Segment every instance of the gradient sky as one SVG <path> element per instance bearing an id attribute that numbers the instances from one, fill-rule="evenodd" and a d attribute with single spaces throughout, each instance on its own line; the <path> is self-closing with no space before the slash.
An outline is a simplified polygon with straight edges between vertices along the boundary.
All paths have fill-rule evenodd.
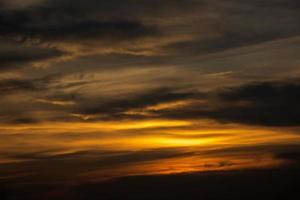
<path id="1" fill-rule="evenodd" d="M 300 55 L 300 1 L 294 0 L 99 0 L 0 0 L 0 180 L 20 180 L 27 183 L 61 182 L 68 183 L 104 180 L 116 177 L 145 174 L 164 174 L 185 172 L 275 167 L 293 163 L 293 155 L 300 153 Z"/>

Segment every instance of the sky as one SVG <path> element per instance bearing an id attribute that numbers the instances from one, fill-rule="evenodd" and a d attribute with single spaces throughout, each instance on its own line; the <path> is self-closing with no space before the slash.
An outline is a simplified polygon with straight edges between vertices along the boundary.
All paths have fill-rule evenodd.
<path id="1" fill-rule="evenodd" d="M 271 169 L 299 163 L 300 147 L 300 56 L 300 1 L 294 0 L 104 0 L 0 0 L 0 181 L 13 186 L 21 184 L 57 184 L 72 185 L 110 180 L 126 176 L 151 175 L 254 169 Z"/>

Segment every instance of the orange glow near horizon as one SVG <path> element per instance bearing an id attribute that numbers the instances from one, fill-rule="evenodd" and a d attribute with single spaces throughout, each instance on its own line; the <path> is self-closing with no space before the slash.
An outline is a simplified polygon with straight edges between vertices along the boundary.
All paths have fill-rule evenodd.
<path id="1" fill-rule="evenodd" d="M 0 130 L 6 135 L 10 135 L 19 134 L 19 136 L 26 136 L 25 132 L 33 134 L 38 138 L 40 136 L 51 139 L 54 136 L 69 136 L 81 134 L 80 140 L 74 139 L 74 143 L 78 142 L 78 144 L 83 143 L 100 144 L 105 141 L 114 140 L 114 144 L 118 140 L 125 144 L 131 144 L 135 143 L 135 147 L 141 147 L 145 144 L 147 148 L 170 147 L 188 147 L 200 145 L 202 146 L 213 145 L 224 145 L 229 146 L 259 144 L 273 144 L 285 142 L 290 143 L 297 142 L 299 136 L 290 131 L 290 133 L 281 134 L 281 130 L 274 130 L 270 128 L 253 127 L 238 125 L 224 125 L 215 124 L 215 129 L 210 122 L 203 121 L 199 122 L 195 121 L 165 120 L 127 120 L 125 121 L 106 121 L 82 123 L 80 122 L 53 123 L 46 123 L 26 125 L 9 125 L 1 126 Z M 103 142 L 94 139 L 99 138 Z M 207 126 L 202 126 L 207 123 Z M 91 141 L 88 140 L 90 137 Z"/>
<path id="2" fill-rule="evenodd" d="M 45 123 L 32 125 L 2 126 L 1 131 L 7 139 L 0 141 L 0 148 L 13 155 L 16 152 L 22 152 L 22 154 L 33 154 L 38 151 L 43 157 L 71 156 L 81 152 L 96 152 L 96 153 L 82 159 L 103 159 L 101 153 L 98 156 L 97 152 L 127 152 L 132 153 L 157 151 L 163 154 L 171 152 L 171 156 L 152 158 L 139 161 L 139 158 L 132 157 L 133 163 L 122 164 L 122 162 L 113 166 L 108 165 L 100 168 L 80 173 L 80 177 L 98 174 L 98 179 L 128 175 L 178 173 L 186 172 L 253 168 L 279 165 L 281 161 L 273 157 L 268 152 L 255 147 L 262 147 L 275 146 L 279 144 L 296 144 L 300 141 L 300 137 L 291 130 L 290 133 L 281 134 L 281 130 L 274 130 L 270 128 L 253 127 L 238 125 L 224 125 L 209 121 L 152 120 L 127 120 L 118 122 L 114 121 L 81 123 L 76 122 L 72 123 Z M 11 158 L 3 154 L 0 158 L 0 163 L 14 164 L 36 160 L 38 158 Z M 231 148 L 236 148 L 233 154 L 225 152 Z M 250 151 L 240 152 L 243 148 L 250 148 Z M 252 152 L 250 147 L 254 147 Z"/>
<path id="3" fill-rule="evenodd" d="M 135 129 L 158 128 L 169 127 L 186 126 L 192 124 L 187 121 L 173 120 L 163 121 L 165 120 L 147 120 L 135 121 L 131 121 L 125 120 L 127 121 L 112 121 L 90 122 L 68 122 L 62 123 L 64 122 L 43 123 L 27 125 L 3 125 L 0 129 L 9 130 L 13 130 L 40 129 L 45 130 L 50 129 L 55 130 L 53 129 L 72 131 L 70 130 L 75 130 L 79 131 L 84 130 L 100 130 L 111 131 L 118 130 Z"/>

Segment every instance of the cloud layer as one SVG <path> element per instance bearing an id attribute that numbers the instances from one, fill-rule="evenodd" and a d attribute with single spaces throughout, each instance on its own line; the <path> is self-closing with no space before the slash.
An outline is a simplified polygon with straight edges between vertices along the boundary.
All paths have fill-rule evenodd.
<path id="1" fill-rule="evenodd" d="M 294 0 L 102 0 L 0 0 L 0 200 L 2 189 L 1 180 L 10 182 L 14 188 L 22 184 L 51 184 L 66 185 L 94 180 L 101 180 L 130 175 L 176 173 L 202 171 L 284 167 L 295 169 L 299 166 L 300 88 L 300 25 L 300 3 Z"/>

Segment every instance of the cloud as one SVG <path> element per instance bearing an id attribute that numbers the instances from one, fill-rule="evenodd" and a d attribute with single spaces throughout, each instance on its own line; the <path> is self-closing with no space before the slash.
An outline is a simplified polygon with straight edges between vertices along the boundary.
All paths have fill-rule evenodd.
<path id="1" fill-rule="evenodd" d="M 217 172 L 178 174 L 138 176 L 133 176 L 121 178 L 114 181 L 99 183 L 93 183 L 79 186 L 74 189 L 76 195 L 71 196 L 71 198 L 79 196 L 79 199 L 94 199 L 99 196 L 107 196 L 111 199 L 121 199 L 125 197 L 133 200 L 140 199 L 184 199 L 188 193 L 190 199 L 208 199 L 215 200 L 228 197 L 233 200 L 242 199 L 248 200 L 257 199 L 264 199 L 269 200 L 278 198 L 291 198 L 298 193 L 299 186 L 295 185 L 299 183 L 299 171 L 286 169 L 272 169 L 268 170 L 250 170 L 223 172 Z"/>
<path id="2" fill-rule="evenodd" d="M 111 119 L 131 117 L 194 118 L 208 118 L 226 122 L 279 126 L 298 125 L 298 110 L 290 108 L 296 104 L 292 99 L 298 99 L 297 94 L 284 92 L 292 85 L 283 85 L 281 89 L 272 83 L 259 83 L 204 95 L 201 88 L 210 85 L 234 84 L 238 85 L 248 74 L 251 79 L 266 68 L 255 68 L 251 61 L 266 58 L 269 64 L 282 47 L 272 43 L 268 46 L 268 54 L 251 54 L 256 48 L 223 54 L 203 60 L 194 55 L 217 52 L 299 34 L 297 2 L 277 0 L 271 4 L 266 1 L 240 1 L 232 0 L 220 3 L 205 0 L 201 1 L 188 0 L 184 2 L 167 0 L 159 1 L 137 0 L 87 1 L 80 0 L 70 1 L 47 0 L 43 1 L 31 1 L 25 6 L 19 6 L 15 3 L 1 7 L 0 18 L 0 33 L 2 40 L 10 42 L 10 48 L 0 47 L 0 69 L 9 70 L 41 62 L 50 62 L 54 60 L 66 61 L 54 67 L 56 71 L 68 74 L 75 72 L 102 74 L 104 68 L 129 67 L 139 67 L 158 66 L 162 68 L 171 65 L 175 72 L 169 76 L 171 80 L 154 79 L 160 75 L 153 73 L 151 82 L 158 90 L 131 91 L 124 95 L 126 87 L 143 87 L 144 74 L 137 78 L 126 85 L 125 79 L 109 74 L 110 78 L 100 77 L 97 84 L 84 80 L 76 82 L 61 80 L 55 83 L 43 83 L 34 77 L 52 72 L 48 70 L 35 72 L 27 70 L 28 79 L 0 79 L 0 92 L 9 94 L 24 92 L 23 95 L 32 101 L 38 99 L 37 106 L 30 102 L 32 109 L 50 112 L 58 110 L 62 112 L 62 108 L 47 107 L 45 103 L 68 101 L 75 105 L 64 109 L 65 115 L 95 115 L 95 119 L 103 114 Z M 188 66 L 197 69 L 200 78 L 191 78 L 192 84 L 203 83 L 196 91 L 177 91 L 176 87 L 182 83 L 174 83 L 176 78 L 190 83 L 191 71 L 186 70 L 187 74 L 182 76 L 180 69 Z M 195 100 L 191 104 L 171 109 L 149 110 L 145 108 L 171 102 Z M 270 98 L 268 105 L 262 102 L 267 100 L 257 91 L 252 91 L 257 98 L 237 96 L 250 89 L 263 90 Z M 288 48 L 280 59 L 290 60 L 291 52 L 297 50 L 291 41 L 284 43 Z M 91 56 L 70 63 L 68 59 L 75 59 L 81 56 Z M 112 97 L 107 94 L 111 90 L 122 95 Z M 42 90 L 46 91 L 43 96 L 37 93 Z M 287 98 L 283 100 L 273 96 L 282 96 Z M 237 54 L 239 59 L 233 58 L 232 54 Z M 228 95 L 235 95 L 237 97 L 229 99 Z M 6 5 L 9 1 L 0 1 Z M 83 98 L 74 99 L 76 95 Z M 148 116 L 140 114 L 145 111 Z M 150 53 L 157 52 L 156 56 Z M 128 74 L 133 73 L 128 69 Z M 33 94 L 27 94 L 30 90 Z M 150 42 L 145 40 L 151 38 Z M 246 66 L 241 70 L 241 66 Z"/>
<path id="3" fill-rule="evenodd" d="M 295 32 L 292 34 L 279 33 L 277 34 L 273 32 L 268 32 L 257 34 L 259 33 L 251 34 L 238 30 L 232 30 L 231 32 L 225 33 L 225 32 L 218 36 L 210 38 L 202 39 L 204 38 L 196 38 L 193 40 L 181 41 L 173 43 L 168 44 L 162 47 L 163 51 L 173 54 L 184 54 L 189 56 L 194 55 L 200 55 L 220 52 L 231 49 L 253 45 L 274 40 L 282 38 L 286 38 L 298 35 L 300 32 Z"/>
<path id="4" fill-rule="evenodd" d="M 14 51 L 0 52 L 0 71 L 5 71 L 23 68 L 28 65 L 49 60 L 51 59 L 58 58 L 66 54 L 58 50 L 44 49 L 40 49 L 39 51 L 29 51 L 32 50 L 28 48 L 29 52 L 24 49 L 25 51 L 20 52 L 16 51 Z"/>
<path id="5" fill-rule="evenodd" d="M 286 161 L 288 161 L 290 162 L 286 164 L 291 164 L 289 165 L 299 167 L 300 165 L 300 151 L 287 151 L 285 152 L 277 153 L 277 155 L 276 155 L 278 159 L 282 159 Z"/>
<path id="6" fill-rule="evenodd" d="M 65 113 L 69 110 L 62 107 L 67 106 L 72 106 L 73 104 L 72 99 L 74 98 L 73 95 L 66 93 L 60 94 L 59 89 L 55 86 L 57 79 L 61 75 L 57 74 L 50 75 L 38 78 L 31 78 L 31 79 L 22 77 L 6 78 L 0 79 L 0 92 L 1 98 L 0 102 L 1 106 L 0 115 L 0 119 L 1 123 L 18 124 L 24 124 L 35 123 L 43 121 L 54 120 L 58 120 L 64 118 L 66 118 Z"/>
<path id="7" fill-rule="evenodd" d="M 111 40 L 115 41 L 130 40 L 147 36 L 157 35 L 159 31 L 155 27 L 146 25 L 144 23 L 137 20 L 123 19 L 125 20 L 106 18 L 89 18 L 83 14 L 83 16 L 75 12 L 69 12 L 69 6 L 63 7 L 66 5 L 72 4 L 71 9 L 73 8 L 79 12 L 81 11 L 86 12 L 83 0 L 76 2 L 54 1 L 47 1 L 50 3 L 42 6 L 36 6 L 26 9 L 2 9 L 0 16 L 0 34 L 2 37 L 6 37 L 23 42 L 41 43 L 46 42 L 60 41 L 67 42 L 65 41 L 80 43 L 84 40 Z M 86 4 L 93 8 L 92 4 Z"/>
<path id="8" fill-rule="evenodd" d="M 300 84 L 297 80 L 295 81 L 261 82 L 252 83 L 240 86 L 214 91 L 198 97 L 194 98 L 195 102 L 189 105 L 169 110 L 165 110 L 151 111 L 155 114 L 161 117 L 173 118 L 194 119 L 209 118 L 225 123 L 238 123 L 254 125 L 273 126 L 300 126 L 300 111 L 298 108 L 298 103 L 300 99 Z"/>
<path id="9" fill-rule="evenodd" d="M 73 87 L 83 87 L 88 84 L 94 83 L 85 81 L 73 83 L 60 83 L 57 76 L 51 76 L 38 79 L 29 80 L 23 79 L 4 79 L 0 81 L 0 92 L 4 95 L 26 94 L 27 91 L 30 99 L 23 103 L 28 109 L 38 112 L 46 112 L 48 117 L 43 120 L 62 120 L 66 121 L 82 120 L 86 121 L 132 119 L 157 119 L 161 118 L 174 119 L 198 120 L 205 119 L 212 119 L 222 123 L 232 123 L 267 126 L 300 126 L 300 111 L 297 106 L 300 99 L 300 82 L 297 80 L 290 80 L 263 82 L 256 82 L 234 87 L 229 87 L 207 92 L 203 92 L 189 89 L 184 87 L 180 88 L 164 87 L 131 93 L 121 96 L 113 96 L 105 98 L 98 94 L 91 96 L 81 93 L 77 90 L 72 90 Z M 17 112 L 10 109 L 1 113 L 6 116 L 15 113 L 15 119 L 21 119 L 23 122 L 24 114 L 21 110 Z M 9 104 L 10 99 L 2 99 L 2 104 Z M 39 92 L 47 89 L 47 93 L 41 96 Z M 41 115 L 39 120 L 42 120 Z"/>
<path id="10" fill-rule="evenodd" d="M 298 4 L 291 0 L 287 2 L 279 0 L 271 4 L 267 1 L 242 1 L 232 0 L 220 3 L 206 0 L 197 1 L 191 0 L 186 1 L 172 0 L 153 1 L 143 0 L 138 1 L 134 0 L 125 1 L 113 0 L 108 2 L 102 0 L 98 1 L 94 0 L 90 1 L 77 0 L 73 1 L 67 0 L 62 1 L 56 0 L 33 0 L 21 4 L 18 0 L 10 1 L 3 0 L 0 15 L 0 36 L 23 43 L 42 46 L 44 48 L 50 48 L 70 54 L 61 56 L 55 54 L 57 62 L 73 59 L 84 56 L 116 53 L 131 55 L 145 55 L 149 56 L 158 55 L 165 56 L 173 53 L 177 57 L 182 58 L 196 54 L 205 54 L 222 51 L 228 49 L 294 36 L 300 34 L 299 21 Z M 30 61 L 41 60 L 40 53 L 36 56 L 32 55 Z M 50 57 L 55 56 L 50 52 Z"/>
<path id="11" fill-rule="evenodd" d="M 135 166 L 144 173 L 151 173 L 161 166 L 161 172 L 175 171 L 178 163 L 182 170 L 195 170 L 201 167 L 208 170 L 239 166 L 239 162 L 258 164 L 269 160 L 294 162 L 299 166 L 299 147 L 292 147 L 299 135 L 296 130 L 300 124 L 299 94 L 300 80 L 284 80 L 289 77 L 299 78 L 300 4 L 295 0 L 90 0 L 0 0 L 0 123 L 1 129 L 0 180 L 17 187 L 23 183 L 64 183 L 67 179 L 73 184 L 84 179 L 90 181 L 99 177 L 128 175 L 136 172 Z M 96 185 L 95 190 L 91 186 L 91 199 L 101 196 L 129 197 L 127 191 L 141 199 L 140 191 L 146 191 L 154 185 L 153 195 L 168 195 L 174 199 L 179 198 L 175 191 L 182 191 L 182 199 L 188 193 L 204 197 L 199 190 L 199 181 L 192 178 L 179 178 L 172 187 L 173 177 L 158 177 L 158 183 L 149 177 L 123 183 L 126 187 L 117 188 L 121 193 Z M 242 199 L 244 194 L 255 195 L 254 199 L 259 199 L 259 194 L 272 198 L 271 188 L 259 187 L 260 194 L 254 192 L 258 182 L 252 172 L 249 176 L 251 188 L 245 188 L 250 184 L 240 184 L 241 177 L 234 178 L 232 188 L 241 187 L 237 199 Z M 208 179 L 200 185 L 208 197 L 219 199 L 227 195 L 221 182 L 233 182 L 218 178 Z M 9 198 L 26 198 L 26 188 L 19 192 L 12 191 Z M 268 175 L 262 177 L 263 185 L 267 187 L 272 183 L 278 183 Z M 149 149 L 163 146 L 188 146 L 181 149 Z M 32 190 L 32 196 L 44 197 L 37 190 Z M 75 188 L 75 196 L 80 198 L 81 189 Z M 47 189 L 46 199 L 57 199 L 49 196 L 52 190 Z M 216 186 L 226 194 L 206 191 L 216 191 Z M 160 192 L 170 186 L 171 193 Z M 0 198 L 5 187 L 0 186 Z M 279 184 L 276 191 L 282 191 Z M 222 147 L 225 140 L 227 149 Z M 219 156 L 222 160 L 213 160 Z M 151 184 L 141 185 L 145 181 Z M 208 182 L 212 187 L 206 188 Z"/>
<path id="12" fill-rule="evenodd" d="M 59 22 L 59 19 L 53 19 L 58 21 L 54 24 L 42 24 L 24 13 L 14 13 L 0 16 L 0 35 L 20 41 L 38 43 L 56 41 L 60 41 L 81 42 L 78 40 L 94 40 L 98 39 L 103 40 L 109 40 L 116 41 L 129 40 L 158 34 L 158 30 L 153 27 L 147 26 L 138 21 L 118 20 L 109 20 L 105 21 L 87 20 L 79 21 L 75 20 Z"/>
<path id="13" fill-rule="evenodd" d="M 111 100 L 108 102 L 96 102 L 96 104 L 91 104 L 91 102 L 82 102 L 81 106 L 78 111 L 80 114 L 89 115 L 105 115 L 111 118 L 115 118 L 130 117 L 123 112 L 130 111 L 136 109 L 142 109 L 148 106 L 155 105 L 166 102 L 170 102 L 185 99 L 187 99 L 195 95 L 191 92 L 184 92 L 176 91 L 176 89 L 168 88 L 159 88 L 157 89 L 151 90 L 137 94 L 126 96 L 122 98 L 115 100 Z M 140 115 L 135 117 L 141 117 Z"/>
<path id="14" fill-rule="evenodd" d="M 27 153 L 18 152 L 2 153 L 0 156 L 5 156 L 11 159 L 22 161 L 21 163 L 6 163 L 0 165 L 0 170 L 1 174 L 7 174 L 4 176 L 0 176 L 1 179 L 14 174 L 20 174 L 24 175 L 25 180 L 39 180 L 38 176 L 42 182 L 46 184 L 49 183 L 55 183 L 63 181 L 67 182 L 72 181 L 76 182 L 83 178 L 85 174 L 97 172 L 103 173 L 104 176 L 108 176 L 110 178 L 114 177 L 114 171 L 116 172 L 121 169 L 125 169 L 131 166 L 137 166 L 149 162 L 167 159 L 177 158 L 194 155 L 192 152 L 185 152 L 175 149 L 153 149 L 151 150 L 129 151 L 103 151 L 99 150 L 87 151 L 80 151 L 72 153 L 55 154 L 55 151 L 46 151 Z M 31 183 L 39 183 L 34 181 Z M 47 167 L 52 166 L 54 167 Z"/>
<path id="15" fill-rule="evenodd" d="M 80 10 L 87 13 L 89 9 L 85 6 L 81 6 L 87 4 L 83 1 L 74 2 L 56 1 L 49 1 L 33 2 L 25 6 L 17 6 L 17 3 L 7 4 L 5 0 L 2 4 L 11 6 L 2 6 L 0 9 L 0 37 L 7 41 L 15 42 L 17 46 L 40 48 L 42 51 L 16 51 L 1 52 L 0 57 L 0 68 L 10 69 L 17 64 L 23 67 L 25 63 L 30 65 L 31 63 L 43 61 L 40 65 L 64 61 L 85 55 L 106 53 L 113 52 L 135 52 L 138 50 L 145 51 L 142 42 L 137 41 L 146 38 L 157 37 L 161 34 L 159 29 L 154 25 L 146 24 L 138 18 L 126 17 L 122 16 L 116 17 L 90 17 L 86 14 L 81 15 Z M 73 4 L 74 12 L 69 12 L 69 3 Z M 97 6 L 99 10 L 89 14 L 93 15 L 101 12 L 101 7 Z M 90 8 L 93 8 L 89 2 Z M 134 49 L 132 42 L 134 42 Z"/>
<path id="16" fill-rule="evenodd" d="M 299 172 L 298 168 L 292 169 L 286 166 L 282 168 L 268 169 L 258 169 L 238 170 L 215 172 L 201 172 L 172 174 L 138 175 L 132 174 L 128 175 L 122 174 L 122 177 L 107 181 L 97 181 L 94 176 L 89 178 L 87 182 L 82 182 L 79 184 L 73 184 L 77 182 L 71 181 L 71 184 L 65 183 L 67 177 L 73 177 L 78 171 L 78 166 L 86 170 L 89 169 L 82 161 L 77 164 L 76 158 L 73 160 L 68 158 L 63 161 L 56 159 L 49 161 L 34 161 L 27 163 L 33 165 L 37 169 L 42 168 L 45 174 L 39 174 L 40 176 L 49 173 L 47 179 L 47 183 L 42 184 L 37 174 L 23 174 L 23 178 L 17 178 L 21 171 L 26 171 L 28 166 L 26 165 L 7 183 L 1 181 L 0 194 L 5 199 L 13 198 L 18 199 L 35 199 L 42 198 L 76 199 L 94 199 L 99 197 L 105 197 L 111 199 L 121 199 L 125 197 L 131 199 L 172 199 L 185 198 L 187 193 L 193 199 L 199 199 L 203 198 L 210 199 L 221 199 L 230 194 L 230 199 L 237 200 L 242 198 L 248 200 L 264 198 L 262 199 L 291 198 L 299 193 Z M 60 166 L 68 167 L 66 171 L 60 171 Z M 27 181 L 31 179 L 30 184 L 19 184 Z M 90 166 L 89 159 L 83 160 Z M 44 166 L 49 166 L 49 163 L 53 163 L 50 168 Z M 52 165 L 58 161 L 60 165 Z M 8 168 L 16 164 L 5 166 Z M 57 172 L 55 173 L 48 172 L 52 170 Z M 98 166 L 92 162 L 95 168 Z M 110 154 L 103 154 L 104 157 Z M 60 181 L 55 181 L 55 177 Z M 222 164 L 231 164 L 229 163 L 219 163 Z"/>
<path id="17" fill-rule="evenodd" d="M 217 101 L 222 106 L 218 106 L 209 111 L 204 111 L 202 115 L 222 121 L 242 123 L 251 124 L 273 126 L 296 126 L 300 125 L 300 111 L 297 106 L 300 99 L 300 85 L 299 81 L 288 81 L 284 82 L 263 82 L 246 85 L 239 88 L 233 88 L 219 93 L 217 97 Z"/>
<path id="18" fill-rule="evenodd" d="M 262 82 L 250 83 L 245 85 L 222 89 L 206 93 L 192 92 L 177 92 L 171 89 L 159 89 L 140 95 L 125 98 L 96 106 L 91 105 L 83 110 L 79 113 L 91 115 L 104 114 L 110 117 L 153 117 L 170 118 L 193 119 L 213 119 L 225 123 L 237 123 L 254 125 L 273 126 L 296 126 L 300 125 L 300 111 L 297 106 L 300 99 L 300 81 L 279 81 L 277 82 Z M 158 105 L 164 103 L 171 103 L 179 100 L 189 101 L 189 103 L 176 107 L 175 103 L 171 110 L 167 107 L 160 109 L 148 109 L 146 107 Z M 125 115 L 129 113 L 132 115 Z"/>
<path id="19" fill-rule="evenodd" d="M 215 29 L 210 30 L 210 37 L 204 37 L 201 35 L 196 35 L 191 39 L 170 43 L 162 47 L 164 51 L 178 55 L 182 54 L 187 55 L 195 54 L 198 55 L 213 53 L 235 48 L 247 46 L 289 37 L 298 36 L 300 33 L 300 29 L 298 25 L 300 18 L 298 10 L 300 6 L 299 4 L 292 0 L 287 1 L 281 0 L 271 2 L 267 0 L 259 1 L 252 1 L 246 0 L 242 1 L 236 0 L 231 0 L 229 1 L 224 1 L 217 6 L 212 4 L 210 5 L 220 9 L 213 14 L 219 16 L 214 19 L 215 21 L 214 25 Z"/>
<path id="20" fill-rule="evenodd" d="M 16 78 L 0 79 L 0 93 L 1 95 L 5 95 L 10 93 L 19 92 L 27 92 L 25 91 L 31 92 L 45 90 L 49 87 L 50 83 L 56 79 L 58 75 L 50 75 L 40 78 L 32 79 Z"/>

